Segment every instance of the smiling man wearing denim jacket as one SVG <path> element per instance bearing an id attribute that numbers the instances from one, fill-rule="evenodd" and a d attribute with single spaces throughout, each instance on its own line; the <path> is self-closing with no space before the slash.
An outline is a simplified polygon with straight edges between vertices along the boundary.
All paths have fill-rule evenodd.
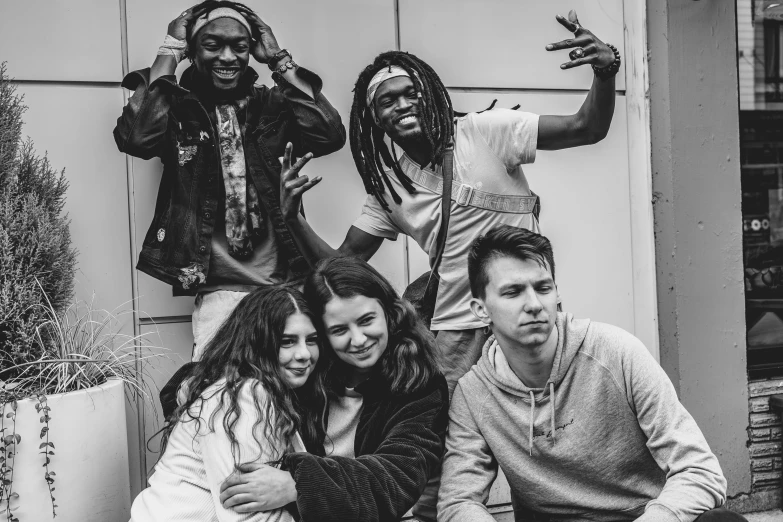
<path id="1" fill-rule="evenodd" d="M 280 48 L 269 26 L 245 5 L 227 1 L 206 1 L 187 10 L 169 24 L 168 33 L 151 68 L 129 73 L 121 85 L 134 91 L 113 132 L 120 151 L 144 159 L 159 157 L 164 167 L 154 218 L 146 235 L 136 268 L 172 286 L 175 295 L 197 295 L 193 317 L 194 359 L 240 299 L 253 288 L 300 278 L 308 269 L 281 216 L 279 204 L 280 157 L 290 141 L 297 156 L 322 156 L 339 150 L 345 144 L 345 130 L 338 113 L 321 93 L 322 81 L 316 74 L 297 66 L 289 52 Z M 272 69 L 276 87 L 254 86 L 258 75 L 248 64 L 250 56 Z M 193 62 L 177 82 L 173 72 L 185 56 Z"/>

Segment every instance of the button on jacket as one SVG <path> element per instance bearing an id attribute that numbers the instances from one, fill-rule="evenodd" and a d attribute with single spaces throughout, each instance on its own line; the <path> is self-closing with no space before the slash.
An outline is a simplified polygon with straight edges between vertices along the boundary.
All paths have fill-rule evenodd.
<path id="1" fill-rule="evenodd" d="M 146 234 L 136 268 L 172 286 L 176 295 L 195 294 L 209 272 L 213 230 L 219 201 L 223 196 L 223 176 L 220 164 L 218 134 L 208 111 L 214 112 L 214 104 L 198 93 L 195 67 L 190 67 L 183 74 L 178 84 L 174 75 L 163 76 L 150 83 L 150 68 L 128 73 L 121 86 L 134 91 L 114 130 L 114 137 L 120 151 L 143 159 L 160 158 L 164 167 L 153 220 Z M 278 85 L 272 88 L 254 85 L 259 75 L 251 68 L 246 69 L 239 88 L 247 98 L 243 143 L 248 178 L 255 184 L 267 218 L 271 219 L 279 246 L 278 258 L 269 262 L 283 263 L 291 279 L 298 279 L 309 269 L 286 226 L 279 207 L 280 158 L 288 141 L 294 144 L 294 155 L 299 157 L 310 151 L 316 158 L 339 150 L 345 143 L 345 130 L 338 113 L 321 92 L 322 80 L 316 75 L 300 66 L 296 73 L 314 89 L 314 100 L 276 73 L 272 76 Z"/>

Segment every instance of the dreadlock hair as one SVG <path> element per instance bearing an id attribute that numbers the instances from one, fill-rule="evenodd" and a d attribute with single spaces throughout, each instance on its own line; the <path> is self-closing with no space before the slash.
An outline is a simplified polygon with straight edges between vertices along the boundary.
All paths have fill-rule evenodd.
<path id="1" fill-rule="evenodd" d="M 242 3 L 228 0 L 204 0 L 193 7 L 193 12 L 194 12 L 204 9 L 202 16 L 209 13 L 218 8 L 228 8 L 235 9 L 239 7 L 250 11 L 254 11 Z M 191 26 L 189 26 L 187 31 L 186 40 L 188 46 L 186 52 L 186 57 L 193 62 L 195 47 L 194 37 L 197 35 L 192 34 Z M 255 38 L 257 36 L 252 34 L 251 37 Z"/>
<path id="2" fill-rule="evenodd" d="M 450 97 L 442 81 L 431 67 L 413 54 L 399 51 L 388 51 L 377 56 L 371 65 L 365 68 L 355 84 L 349 131 L 351 151 L 357 168 L 361 176 L 368 194 L 373 194 L 385 210 L 390 210 L 383 195 L 387 187 L 394 201 L 398 204 L 402 201 L 393 188 L 384 169 L 384 164 L 393 170 L 399 180 L 409 193 L 414 193 L 415 189 L 411 181 L 401 170 L 393 146 L 391 153 L 384 140 L 385 132 L 374 123 L 373 110 L 366 105 L 367 91 L 370 81 L 378 71 L 391 66 L 399 66 L 408 73 L 420 98 L 419 115 L 424 136 L 433 152 L 429 162 L 436 166 L 441 163 L 446 150 L 451 144 L 454 132 L 454 113 Z"/>

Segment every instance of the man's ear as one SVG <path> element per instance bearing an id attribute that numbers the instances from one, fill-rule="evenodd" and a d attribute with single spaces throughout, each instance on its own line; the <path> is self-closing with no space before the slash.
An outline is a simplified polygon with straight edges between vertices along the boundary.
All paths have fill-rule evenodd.
<path id="1" fill-rule="evenodd" d="M 470 301 L 470 308 L 474 315 L 486 325 L 491 325 L 492 321 L 487 311 L 484 303 L 482 299 L 476 298 L 472 298 Z"/>

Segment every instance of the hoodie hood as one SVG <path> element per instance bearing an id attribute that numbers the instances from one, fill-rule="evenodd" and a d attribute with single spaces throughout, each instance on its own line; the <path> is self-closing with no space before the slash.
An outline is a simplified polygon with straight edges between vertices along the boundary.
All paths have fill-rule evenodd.
<path id="1" fill-rule="evenodd" d="M 576 319 L 569 313 L 558 312 L 555 327 L 558 336 L 558 340 L 552 369 L 548 380 L 544 389 L 549 389 L 551 385 L 558 387 L 570 368 L 585 339 L 590 323 L 589 319 Z M 513 373 L 493 334 L 483 346 L 482 355 L 476 367 L 481 377 L 507 392 L 525 399 L 529 397 L 530 392 L 540 392 L 543 388 L 529 388 Z"/>
<path id="2" fill-rule="evenodd" d="M 489 338 L 483 347 L 482 356 L 476 366 L 478 375 L 504 391 L 521 398 L 523 402 L 530 404 L 529 440 L 530 456 L 533 450 L 535 409 L 538 402 L 542 404 L 548 400 L 551 412 L 550 419 L 552 437 L 554 442 L 556 431 L 556 388 L 560 385 L 571 366 L 585 339 L 590 323 L 589 319 L 576 320 L 570 313 L 557 312 L 555 330 L 558 338 L 554 360 L 550 375 L 544 388 L 531 388 L 525 385 L 512 370 L 494 335 Z M 536 392 L 541 393 L 540 397 L 536 400 Z"/>

